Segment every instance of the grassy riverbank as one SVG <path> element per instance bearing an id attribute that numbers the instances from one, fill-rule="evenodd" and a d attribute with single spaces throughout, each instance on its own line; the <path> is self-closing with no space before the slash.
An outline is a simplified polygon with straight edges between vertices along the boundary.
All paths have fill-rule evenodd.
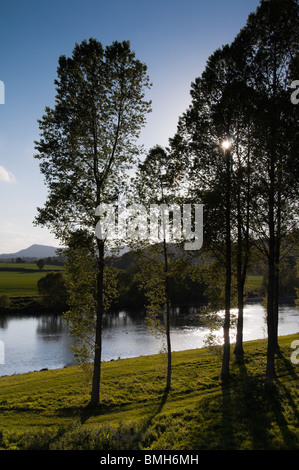
<path id="1" fill-rule="evenodd" d="M 64 272 L 64 266 L 49 265 L 45 265 L 42 270 L 38 269 L 37 265 L 33 263 L 6 263 L 0 262 L 0 314 L 25 313 L 42 313 L 46 310 L 38 291 L 38 281 L 49 273 Z M 246 282 L 246 291 L 249 298 L 260 298 L 263 294 L 261 289 L 262 283 L 262 276 L 252 275 L 248 275 Z M 127 294 L 119 300 L 118 308 L 127 308 L 127 299 L 131 296 Z M 142 298 L 140 303 L 137 307 L 142 306 Z"/>
<path id="2" fill-rule="evenodd" d="M 236 363 L 232 354 L 231 365 L 231 380 L 222 385 L 219 375 L 221 368 L 221 355 L 216 350 L 200 349 L 173 353 L 173 366 L 172 389 L 166 398 L 164 394 L 166 360 L 163 355 L 159 355 L 114 361 L 103 364 L 103 386 L 101 395 L 102 405 L 95 409 L 87 409 L 90 387 L 86 382 L 82 371 L 76 367 L 23 374 L 0 378 L 0 449 L 98 449 L 113 450 L 122 449 L 190 450 L 211 449 L 299 449 L 298 420 L 298 365 L 292 364 L 290 357 L 293 351 L 289 346 L 299 335 L 280 337 L 280 352 L 277 358 L 277 379 L 271 387 L 264 387 L 264 379 L 266 359 L 266 340 L 245 342 L 245 361 L 241 364 Z"/>

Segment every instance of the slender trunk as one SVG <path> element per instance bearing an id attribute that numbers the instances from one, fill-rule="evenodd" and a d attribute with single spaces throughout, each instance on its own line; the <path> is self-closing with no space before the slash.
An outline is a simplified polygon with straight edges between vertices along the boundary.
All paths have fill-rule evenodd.
<path id="1" fill-rule="evenodd" d="M 237 199 L 237 219 L 238 229 L 237 252 L 237 284 L 238 306 L 238 313 L 237 326 L 236 343 L 234 353 L 237 358 L 241 359 L 244 353 L 243 346 L 243 318 L 244 290 L 244 285 L 242 275 L 242 236 L 241 231 L 242 225 L 241 214 L 240 191 L 239 188 Z"/>
<path id="2" fill-rule="evenodd" d="M 277 258 L 276 254 L 275 253 L 274 274 L 274 300 L 273 304 L 274 312 L 274 336 L 275 350 L 277 351 L 279 350 L 278 339 L 278 328 L 279 306 L 279 254 Z M 275 242 L 278 243 L 278 241 Z"/>
<path id="3" fill-rule="evenodd" d="M 166 330 L 167 352 L 167 372 L 166 387 L 166 391 L 169 391 L 171 387 L 171 370 L 172 366 L 171 359 L 171 350 L 170 327 L 170 307 L 169 290 L 168 267 L 167 246 L 164 238 L 164 263 L 165 281 L 165 285 L 166 307 Z"/>
<path id="4" fill-rule="evenodd" d="M 275 217 L 275 194 L 277 190 L 277 182 L 276 178 L 277 164 L 277 125 L 278 121 L 277 88 L 277 52 L 276 43 L 274 40 L 273 57 L 273 90 L 271 102 L 273 107 L 271 115 L 271 132 L 270 151 L 269 174 L 269 213 L 268 217 L 269 231 L 269 247 L 268 270 L 268 289 L 267 312 L 268 345 L 267 352 L 266 381 L 272 381 L 275 377 L 275 353 L 277 340 L 276 336 L 277 326 L 277 317 L 276 310 L 278 307 L 277 298 L 278 289 L 276 271 L 276 260 L 277 250 L 275 230 L 276 226 Z"/>
<path id="5" fill-rule="evenodd" d="M 170 311 L 169 298 L 167 299 L 166 316 L 166 328 L 167 348 L 167 358 L 168 356 L 167 365 L 167 375 L 166 386 L 166 390 L 169 391 L 171 387 L 171 372 L 172 366 L 171 349 L 170 328 Z"/>
<path id="6" fill-rule="evenodd" d="M 271 246 L 274 241 L 270 240 L 269 254 L 268 273 L 268 287 L 267 310 L 267 330 L 268 338 L 267 357 L 266 376 L 266 380 L 272 381 L 275 376 L 275 356 L 276 342 L 275 340 L 276 336 L 275 334 L 276 324 L 274 306 L 274 289 L 275 277 L 274 273 L 275 267 L 273 246 Z"/>
<path id="7" fill-rule="evenodd" d="M 279 348 L 278 339 L 278 331 L 279 309 L 279 285 L 280 263 L 280 259 L 281 227 L 281 176 L 282 171 L 280 158 L 277 171 L 277 182 L 278 186 L 277 197 L 276 225 L 275 251 L 275 255 L 274 289 L 274 304 L 275 326 L 275 348 L 278 352 Z"/>
<path id="8" fill-rule="evenodd" d="M 94 357 L 92 385 L 90 404 L 92 406 L 98 405 L 100 401 L 101 366 L 102 348 L 102 330 L 103 308 L 103 285 L 104 263 L 104 241 L 97 239 L 98 257 L 96 288 L 96 329 L 95 334 Z M 103 182 L 99 176 L 98 167 L 98 143 L 97 128 L 96 111 L 94 111 L 93 130 L 93 142 L 94 146 L 93 171 L 97 189 L 96 198 L 96 207 L 100 204 L 101 198 L 101 193 Z"/>
<path id="9" fill-rule="evenodd" d="M 249 236 L 250 212 L 250 174 L 249 153 L 248 151 L 247 171 L 248 171 L 246 195 L 247 199 L 245 232 L 244 241 L 244 245 L 242 239 L 242 224 L 241 205 L 240 190 L 239 188 L 237 202 L 238 224 L 238 232 L 237 275 L 238 305 L 238 313 L 237 328 L 236 343 L 234 351 L 235 354 L 238 359 L 242 359 L 244 354 L 243 341 L 244 297 L 244 290 L 247 272 L 250 251 Z M 244 255 L 243 252 L 243 244 L 244 246 Z M 243 256 L 243 265 L 242 262 L 242 254 Z"/>
<path id="10" fill-rule="evenodd" d="M 243 343 L 243 331 L 244 309 L 244 289 L 246 277 L 248 262 L 249 252 L 245 247 L 246 251 L 242 272 L 238 274 L 238 287 L 237 285 L 238 293 L 238 314 L 237 327 L 236 344 L 234 352 L 237 359 L 242 359 L 244 354 Z"/>
<path id="11" fill-rule="evenodd" d="M 230 325 L 230 308 L 231 286 L 231 242 L 230 201 L 230 186 L 231 182 L 230 173 L 231 170 L 230 165 L 230 151 L 226 151 L 226 271 L 225 294 L 225 313 L 223 333 L 224 335 L 224 343 L 223 354 L 222 369 L 221 374 L 222 378 L 228 378 L 229 374 L 230 350 L 230 339 L 229 335 Z"/>
<path id="12" fill-rule="evenodd" d="M 95 405 L 99 404 L 100 400 L 101 367 L 102 347 L 102 331 L 103 309 L 103 285 L 104 263 L 104 242 L 101 240 L 97 240 L 99 258 L 98 261 L 97 286 L 97 303 L 96 322 L 95 345 L 94 362 L 93 375 L 91 397 L 90 401 L 90 405 Z"/>
<path id="13" fill-rule="evenodd" d="M 275 334 L 276 327 L 275 302 L 275 231 L 274 208 L 274 180 L 275 176 L 274 167 L 274 159 L 272 155 L 270 170 L 270 180 L 269 203 L 269 246 L 268 269 L 268 275 L 267 320 L 267 326 L 268 340 L 267 355 L 266 378 L 267 381 L 272 381 L 275 376 L 275 351 L 276 347 Z"/>

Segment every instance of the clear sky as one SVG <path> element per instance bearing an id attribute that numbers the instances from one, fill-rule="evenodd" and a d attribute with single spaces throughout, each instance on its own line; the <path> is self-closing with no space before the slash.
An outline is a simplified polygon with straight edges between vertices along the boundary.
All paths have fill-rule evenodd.
<path id="1" fill-rule="evenodd" d="M 45 106 L 53 106 L 55 93 L 54 83 L 59 55 L 70 56 L 76 42 L 94 37 L 105 46 L 115 41 L 129 40 L 137 58 L 146 63 L 153 86 L 147 97 L 153 101 L 153 111 L 148 117 L 148 123 L 141 136 L 141 141 L 147 149 L 157 144 L 166 146 L 176 130 L 178 118 L 190 104 L 190 85 L 203 71 L 208 57 L 218 48 L 225 44 L 232 42 L 238 32 L 246 23 L 248 15 L 256 10 L 260 0 L 79 0 L 0 0 L 0 80 L 5 84 L 5 103 L 0 105 L 0 253 L 13 253 L 34 243 L 58 246 L 57 242 L 47 229 L 34 227 L 32 222 L 36 214 L 36 206 L 43 206 L 47 193 L 42 176 L 39 171 L 39 162 L 33 158 L 34 150 L 34 140 L 38 140 L 39 132 L 37 121 L 43 114 Z"/>

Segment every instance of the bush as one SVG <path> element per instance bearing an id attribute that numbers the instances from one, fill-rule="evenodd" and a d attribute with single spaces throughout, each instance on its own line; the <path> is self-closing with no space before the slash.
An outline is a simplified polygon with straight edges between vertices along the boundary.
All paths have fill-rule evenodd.
<path id="1" fill-rule="evenodd" d="M 0 308 L 6 308 L 10 306 L 10 299 L 8 295 L 3 295 L 1 296 L 0 297 Z"/>
<path id="2" fill-rule="evenodd" d="M 47 308 L 58 309 L 62 310 L 66 307 L 67 301 L 67 294 L 64 277 L 62 273 L 49 273 L 38 281 L 38 290 L 43 299 L 43 303 Z"/>

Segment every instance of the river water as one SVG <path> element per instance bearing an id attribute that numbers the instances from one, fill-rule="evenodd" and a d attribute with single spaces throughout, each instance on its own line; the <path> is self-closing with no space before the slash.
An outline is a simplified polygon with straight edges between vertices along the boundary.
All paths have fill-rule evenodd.
<path id="1" fill-rule="evenodd" d="M 67 326 L 61 317 L 56 315 L 24 316 L 14 314 L 7 316 L 0 316 L 0 376 L 24 373 L 44 368 L 53 369 L 64 367 L 75 363 L 70 347 L 72 341 L 69 334 Z M 156 337 L 149 332 L 145 324 L 143 315 L 126 311 L 121 311 L 110 315 L 105 319 L 103 335 L 103 360 L 108 361 L 112 359 L 134 357 L 159 353 L 163 348 L 163 339 Z M 209 330 L 201 322 L 195 308 L 183 309 L 173 309 L 171 317 L 171 336 L 172 350 L 176 351 L 203 347 Z M 265 311 L 261 304 L 246 304 L 244 312 L 244 341 L 266 337 Z M 280 305 L 279 320 L 279 335 L 299 333 L 299 312 L 294 305 Z M 231 342 L 235 342 L 235 332 L 232 328 L 231 335 Z M 216 334 L 222 338 L 222 329 Z"/>

